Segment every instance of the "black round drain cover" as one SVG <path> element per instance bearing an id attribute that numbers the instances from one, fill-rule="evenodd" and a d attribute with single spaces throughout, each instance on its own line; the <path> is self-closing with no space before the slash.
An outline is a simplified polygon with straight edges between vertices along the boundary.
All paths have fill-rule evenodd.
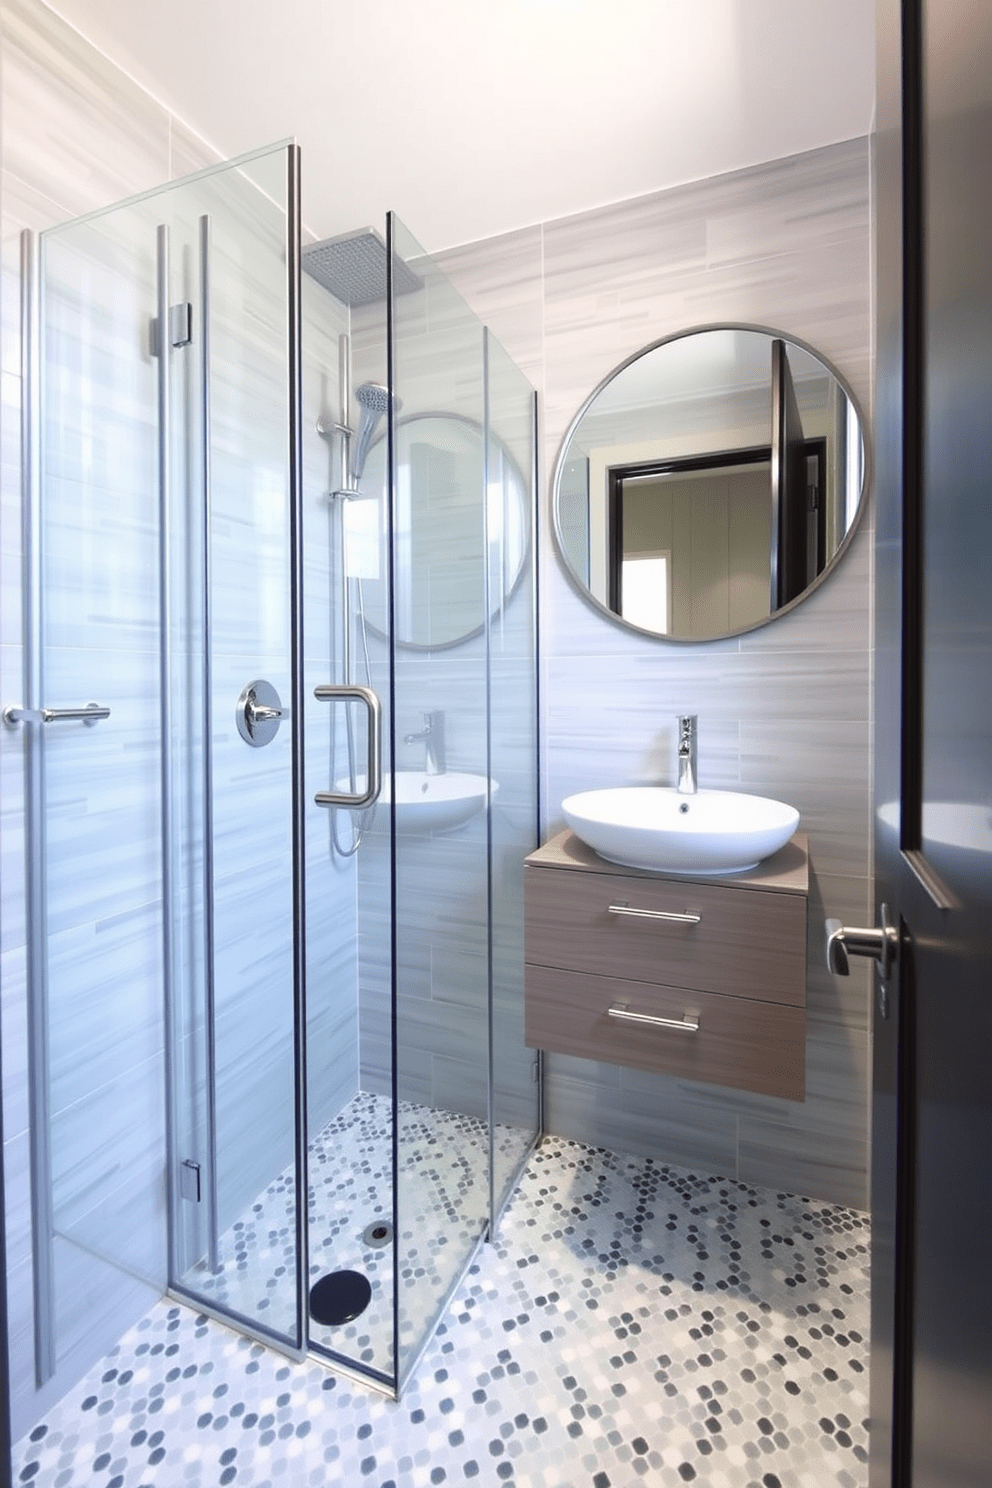
<path id="1" fill-rule="evenodd" d="M 363 1274 L 350 1270 L 340 1270 L 323 1276 L 311 1287 L 309 1300 L 311 1317 L 319 1324 L 331 1326 L 348 1322 L 358 1317 L 368 1306 L 372 1292 L 371 1284 Z"/>

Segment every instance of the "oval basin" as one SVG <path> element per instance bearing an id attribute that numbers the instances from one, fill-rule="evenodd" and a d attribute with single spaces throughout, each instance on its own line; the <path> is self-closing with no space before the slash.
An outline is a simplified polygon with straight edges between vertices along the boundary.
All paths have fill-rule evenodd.
<path id="1" fill-rule="evenodd" d="M 494 797 L 498 789 L 498 783 L 480 775 L 464 772 L 450 772 L 434 775 L 421 771 L 397 771 L 394 777 L 384 773 L 378 806 L 387 809 L 391 800 L 393 779 L 395 784 L 397 830 L 404 833 L 452 830 L 466 822 L 485 807 L 488 789 Z M 348 780 L 337 781 L 334 789 L 342 791 L 351 789 Z M 364 776 L 358 776 L 356 789 L 364 790 Z"/>
<path id="2" fill-rule="evenodd" d="M 799 824 L 799 811 L 785 803 L 758 796 L 715 790 L 700 790 L 691 795 L 679 794 L 674 787 L 626 787 L 582 792 L 564 799 L 561 809 L 570 829 L 607 861 L 654 871 L 700 875 L 735 873 L 750 869 L 785 845 Z"/>

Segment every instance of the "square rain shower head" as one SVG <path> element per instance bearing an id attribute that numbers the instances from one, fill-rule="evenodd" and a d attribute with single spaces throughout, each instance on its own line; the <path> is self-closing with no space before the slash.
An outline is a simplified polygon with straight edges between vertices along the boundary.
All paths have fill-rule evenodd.
<path id="1" fill-rule="evenodd" d="M 338 299 L 349 306 L 362 306 L 384 300 L 386 296 L 386 244 L 375 228 L 367 227 L 304 246 L 301 253 L 302 268 Z M 400 258 L 394 258 L 393 275 L 396 292 L 403 295 L 421 287 L 422 281 Z"/>

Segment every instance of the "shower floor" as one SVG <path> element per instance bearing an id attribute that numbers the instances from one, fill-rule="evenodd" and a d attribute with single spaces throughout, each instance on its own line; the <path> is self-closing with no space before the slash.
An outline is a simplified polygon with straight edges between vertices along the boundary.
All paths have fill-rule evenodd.
<path id="1" fill-rule="evenodd" d="M 867 1485 L 868 1219 L 861 1213 L 551 1138 L 529 1160 L 494 1244 L 483 1248 L 464 1279 L 398 1404 L 311 1363 L 294 1365 L 184 1307 L 162 1301 L 15 1450 L 14 1479 L 41 1488 L 275 1488 L 347 1483 L 369 1488 L 426 1488 L 434 1484 L 556 1488 L 861 1488 Z"/>
<path id="2" fill-rule="evenodd" d="M 388 1098 L 362 1091 L 309 1144 L 309 1213 L 310 1285 L 330 1271 L 353 1270 L 366 1276 L 373 1290 L 368 1307 L 355 1321 L 328 1328 L 311 1322 L 311 1342 L 390 1376 L 393 1372 L 393 1247 L 365 1244 L 362 1232 L 376 1221 L 394 1222 L 392 1168 L 392 1103 Z M 400 1101 L 400 1164 L 397 1183 L 400 1258 L 399 1313 L 401 1365 L 423 1340 L 486 1223 L 488 1214 L 487 1129 L 483 1120 Z M 186 1274 L 186 1283 L 205 1298 L 263 1322 L 273 1315 L 272 1297 L 292 1294 L 295 1239 L 295 1178 L 288 1167 L 221 1238 L 222 1268 L 214 1275 L 202 1264 Z M 496 1125 L 497 1170 L 503 1171 L 526 1151 L 526 1133 Z"/>

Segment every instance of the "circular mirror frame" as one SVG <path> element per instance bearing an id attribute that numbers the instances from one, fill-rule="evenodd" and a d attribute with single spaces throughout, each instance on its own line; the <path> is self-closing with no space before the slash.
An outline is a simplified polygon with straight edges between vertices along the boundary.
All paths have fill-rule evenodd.
<path id="1" fill-rule="evenodd" d="M 529 488 L 518 464 L 505 442 L 496 433 L 491 433 L 489 438 L 502 448 L 508 461 L 522 477 L 520 486 L 524 513 L 526 518 L 526 538 L 513 579 L 506 589 L 504 602 L 508 605 L 522 582 L 533 547 L 535 518 L 533 485 Z M 423 653 L 429 653 L 451 649 L 484 634 L 487 624 L 497 617 L 498 610 L 493 610 L 488 618 L 473 628 L 450 639 L 429 643 L 415 641 L 394 636 L 394 644 L 402 650 Z M 478 432 L 485 448 L 484 426 L 470 416 L 458 413 L 424 410 L 396 418 L 397 431 L 402 426 L 421 420 L 431 419 L 446 420 L 465 425 Z M 366 620 L 369 631 L 381 639 L 388 640 L 387 631 L 373 620 Z M 369 454 L 378 446 L 386 447 L 388 460 L 388 434 L 384 432 L 371 444 Z"/>
<path id="2" fill-rule="evenodd" d="M 793 334 L 761 324 L 742 322 L 703 323 L 663 337 L 640 348 L 611 370 L 586 399 L 568 425 L 556 454 L 550 489 L 551 525 L 558 557 L 569 583 L 589 606 L 624 630 L 666 644 L 698 646 L 730 639 L 764 627 L 792 611 L 807 600 L 830 576 L 847 551 L 861 523 L 870 493 L 872 473 L 871 449 L 862 408 L 848 381 L 824 355 L 809 343 Z M 595 597 L 576 572 L 567 555 L 559 521 L 558 506 L 559 485 L 569 445 L 582 420 L 600 394 L 629 366 L 664 345 L 713 331 L 742 331 L 759 333 L 794 345 L 817 360 L 836 381 L 850 402 L 858 419 L 863 449 L 863 477 L 857 508 L 846 534 L 827 564 L 810 585 L 786 604 L 756 622 L 710 637 L 691 638 L 666 635 L 634 624 L 612 610 Z"/>

